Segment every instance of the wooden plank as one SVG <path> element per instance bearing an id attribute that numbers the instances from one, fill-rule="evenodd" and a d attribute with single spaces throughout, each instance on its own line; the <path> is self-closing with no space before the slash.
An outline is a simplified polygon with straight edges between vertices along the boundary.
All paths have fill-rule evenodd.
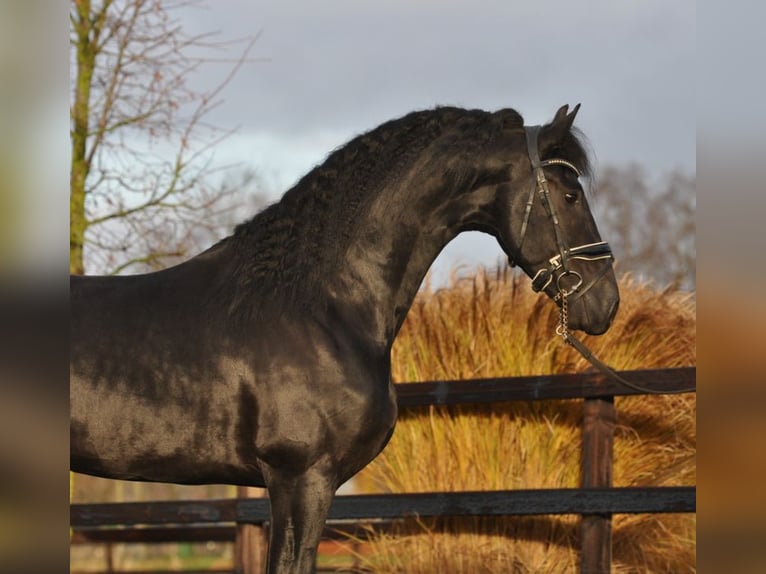
<path id="1" fill-rule="evenodd" d="M 608 513 L 638 513 L 689 512 L 696 508 L 695 487 L 676 487 L 652 488 L 516 490 L 510 491 L 411 494 L 403 495 L 373 495 L 336 497 L 329 513 L 330 518 L 362 519 L 367 518 L 396 518 L 406 516 L 479 516 L 561 514 L 581 514 L 585 512 Z M 241 518 L 246 518 L 246 514 L 240 513 Z"/>
<path id="2" fill-rule="evenodd" d="M 643 393 L 624 386 L 601 373 L 582 373 L 520 377 L 438 381 L 395 384 L 400 408 L 419 406 L 487 403 L 496 402 L 586 398 L 608 396 L 639 395 Z M 631 382 L 661 393 L 696 388 L 696 367 L 681 367 L 683 368 L 619 371 L 620 376 Z"/>
<path id="3" fill-rule="evenodd" d="M 237 522 L 237 499 L 216 499 L 212 500 L 135 502 L 123 503 L 79 504 L 70 504 L 70 525 L 75 526 L 92 526 L 106 524 L 134 525 L 139 524 L 176 524 Z"/>
<path id="4" fill-rule="evenodd" d="M 582 488 L 607 488 L 612 486 L 614 435 L 616 416 L 613 397 L 606 398 L 591 398 L 583 401 L 582 450 Z M 596 574 L 611 571 L 612 540 L 611 513 L 588 513 L 581 516 L 581 551 L 580 570 L 581 574 Z"/>
<path id="5" fill-rule="evenodd" d="M 160 527 L 131 526 L 109 527 L 82 527 L 74 528 L 70 540 L 71 544 L 81 545 L 86 544 L 132 543 L 150 544 L 161 543 L 208 542 L 235 543 L 237 529 L 235 525 L 220 525 L 208 526 L 192 524 L 184 526 Z M 361 539 L 366 539 L 369 532 L 367 526 L 374 526 L 376 530 L 389 531 L 396 520 L 379 520 L 358 522 L 330 520 L 326 524 L 322 534 L 322 540 L 345 540 L 350 537 Z"/>
<path id="6" fill-rule="evenodd" d="M 527 490 L 339 496 L 335 497 L 329 516 L 332 520 L 390 519 L 408 516 L 477 516 L 604 513 L 677 513 L 696 512 L 696 487 L 623 487 L 619 488 Z M 161 524 L 179 524 L 231 522 L 259 524 L 269 521 L 269 499 L 227 499 L 223 500 L 198 501 L 85 504 L 73 504 L 70 508 L 70 523 L 74 528 L 110 525 Z"/>
<path id="7" fill-rule="evenodd" d="M 233 525 L 229 526 L 192 526 L 176 527 L 102 528 L 75 529 L 72 534 L 71 543 L 78 544 L 111 543 L 167 543 L 190 542 L 234 542 L 237 528 Z"/>

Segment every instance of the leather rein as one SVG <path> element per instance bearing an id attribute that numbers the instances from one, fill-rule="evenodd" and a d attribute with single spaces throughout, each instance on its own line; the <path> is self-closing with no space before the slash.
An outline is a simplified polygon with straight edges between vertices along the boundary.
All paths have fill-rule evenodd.
<path id="1" fill-rule="evenodd" d="M 525 127 L 528 153 L 533 173 L 533 184 L 526 203 L 519 244 L 519 253 L 523 246 L 533 205 L 538 195 L 553 225 L 558 253 L 548 260 L 548 266 L 538 270 L 532 278 L 532 289 L 537 292 L 544 290 L 555 281 L 557 293 L 553 298 L 560 304 L 559 323 L 555 332 L 567 344 L 574 348 L 595 368 L 618 383 L 642 393 L 655 394 L 675 394 L 693 391 L 694 388 L 669 391 L 657 391 L 628 381 L 595 356 L 592 351 L 568 329 L 568 304 L 582 296 L 611 269 L 614 258 L 609 244 L 602 241 L 569 248 L 561 229 L 558 215 L 550 196 L 550 192 L 543 168 L 552 165 L 561 165 L 574 171 L 578 178 L 582 175 L 577 167 L 567 160 L 557 158 L 540 161 L 537 141 L 541 126 Z M 571 260 L 596 261 L 601 260 L 605 262 L 600 272 L 583 287 L 583 277 L 568 266 Z M 567 288 L 565 280 L 571 281 L 571 285 Z M 510 266 L 516 265 L 513 260 L 509 259 Z"/>

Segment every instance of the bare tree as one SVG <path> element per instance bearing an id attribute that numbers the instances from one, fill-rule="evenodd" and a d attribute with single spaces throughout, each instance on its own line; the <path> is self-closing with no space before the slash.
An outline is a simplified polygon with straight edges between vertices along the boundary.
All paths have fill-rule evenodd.
<path id="1" fill-rule="evenodd" d="M 193 0 L 70 0 L 70 59 L 73 72 L 71 98 L 70 264 L 70 273 L 85 273 L 85 264 L 103 273 L 116 273 L 136 265 L 163 266 L 169 257 L 182 255 L 185 249 L 199 243 L 202 236 L 218 235 L 216 225 L 233 205 L 229 198 L 233 187 L 224 180 L 215 181 L 216 173 L 228 166 L 213 165 L 212 148 L 231 133 L 208 124 L 205 119 L 220 102 L 220 94 L 246 60 L 256 38 L 230 43 L 217 42 L 212 34 L 188 35 L 181 24 L 178 11 L 200 6 Z M 205 64 L 226 63 L 225 75 L 212 89 L 202 90 L 194 86 L 195 76 Z M 240 57 L 233 59 L 213 57 L 238 46 Z"/>
<path id="2" fill-rule="evenodd" d="M 645 170 L 636 165 L 624 167 L 606 167 L 599 176 L 594 208 L 602 235 L 612 246 L 618 261 L 618 270 L 631 273 L 642 278 L 650 279 L 661 285 L 673 284 L 684 289 L 694 289 L 696 285 L 696 245 L 695 240 L 696 178 L 677 170 L 666 175 L 657 183 L 652 183 Z"/>

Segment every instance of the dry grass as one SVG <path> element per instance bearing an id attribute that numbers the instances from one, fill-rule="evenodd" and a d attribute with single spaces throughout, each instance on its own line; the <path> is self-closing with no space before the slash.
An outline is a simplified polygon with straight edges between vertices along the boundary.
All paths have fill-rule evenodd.
<path id="1" fill-rule="evenodd" d="M 389 447 L 363 473 L 358 482 L 368 491 L 408 492 L 578 487 L 580 476 L 580 438 L 581 404 L 578 400 L 451 408 L 426 408 L 403 413 Z M 552 303 L 530 291 L 528 281 L 501 271 L 494 275 L 481 270 L 474 278 L 453 283 L 449 289 L 419 294 L 393 349 L 393 378 L 398 381 L 491 377 L 585 371 L 589 366 L 553 335 L 558 312 Z M 578 518 L 570 516 L 545 516 L 521 519 L 463 519 L 409 521 L 391 535 L 376 534 L 364 559 L 375 572 L 433 573 L 528 572 L 564 573 L 578 570 Z M 618 427 L 615 445 L 614 483 L 618 486 L 695 484 L 696 396 L 690 395 L 617 399 Z M 601 358 L 620 370 L 696 365 L 695 302 L 691 296 L 623 279 L 621 311 L 612 329 L 604 336 L 585 339 Z M 621 515 L 613 518 L 613 572 L 695 572 L 695 515 Z"/>

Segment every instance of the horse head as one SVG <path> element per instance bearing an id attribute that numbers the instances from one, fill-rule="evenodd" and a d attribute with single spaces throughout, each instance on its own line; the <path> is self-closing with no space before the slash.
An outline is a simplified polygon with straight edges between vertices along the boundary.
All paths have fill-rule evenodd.
<path id="1" fill-rule="evenodd" d="M 497 173 L 498 165 L 510 175 L 502 181 L 485 186 L 479 223 L 468 227 L 489 232 L 496 237 L 512 265 L 519 265 L 532 280 L 533 290 L 544 292 L 560 305 L 566 305 L 569 327 L 591 334 L 601 334 L 609 328 L 619 306 L 619 293 L 612 267 L 613 257 L 608 244 L 601 239 L 580 179 L 589 172 L 587 155 L 572 127 L 579 105 L 569 112 L 568 106 L 561 107 L 550 124 L 542 126 L 523 127 L 504 111 L 497 112 L 499 122 L 513 124 L 501 128 L 502 135 L 494 139 L 483 159 L 488 173 Z M 475 189 L 476 197 L 482 195 L 482 190 Z"/>

